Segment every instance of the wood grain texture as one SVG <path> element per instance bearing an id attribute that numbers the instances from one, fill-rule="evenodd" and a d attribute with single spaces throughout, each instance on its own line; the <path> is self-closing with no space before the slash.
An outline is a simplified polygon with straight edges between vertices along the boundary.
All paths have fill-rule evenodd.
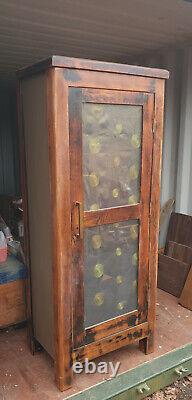
<path id="1" fill-rule="evenodd" d="M 146 321 L 148 313 L 148 309 L 149 265 L 149 211 L 151 180 L 152 157 L 153 135 L 152 129 L 153 129 L 154 101 L 154 95 L 148 95 L 147 102 L 143 106 L 143 124 L 142 147 L 141 177 L 141 192 L 140 196 L 141 212 L 140 222 L 139 243 L 139 255 L 138 278 L 138 299 L 139 321 L 140 323 Z"/>
<path id="2" fill-rule="evenodd" d="M 167 245 L 167 251 L 166 255 L 170 257 L 184 262 L 185 263 L 192 264 L 192 247 L 189 247 L 175 242 L 169 241 Z"/>
<path id="3" fill-rule="evenodd" d="M 63 76 L 65 81 L 67 85 L 71 87 L 75 87 L 97 89 L 125 91 L 136 92 L 155 93 L 155 78 L 151 78 L 147 77 L 130 75 L 123 75 L 114 73 L 104 72 L 101 73 L 98 71 L 63 69 Z"/>
<path id="4" fill-rule="evenodd" d="M 164 98 L 164 78 L 168 78 L 168 72 L 122 65 L 54 57 L 28 69 L 19 76 L 36 73 L 42 69 L 47 69 L 47 96 L 51 200 L 52 209 L 53 273 L 54 302 L 55 346 L 55 375 L 58 388 L 62 390 L 69 388 L 72 382 L 72 361 L 78 360 L 83 361 L 86 357 L 91 359 L 117 349 L 135 341 L 140 341 L 140 348 L 147 353 L 153 351 L 154 341 L 157 272 L 157 263 L 159 215 L 160 175 L 162 142 Z M 113 104 L 138 104 L 143 106 L 143 129 L 141 185 L 141 202 L 133 206 L 118 207 L 96 211 L 87 211 L 83 213 L 83 229 L 90 227 L 132 219 L 140 219 L 139 270 L 138 297 L 138 310 L 131 313 L 89 328 L 85 330 L 83 324 L 84 320 L 83 261 L 83 243 L 82 228 L 79 232 L 79 207 L 83 205 L 82 168 L 82 131 L 81 105 L 82 101 L 96 102 L 100 101 L 104 103 Z M 82 90 L 84 94 L 84 100 L 80 101 Z M 155 125 L 153 120 L 155 115 Z"/>
<path id="5" fill-rule="evenodd" d="M 139 219 L 141 215 L 141 206 L 142 205 L 139 204 L 132 206 L 123 206 L 106 209 L 104 209 L 96 211 L 85 211 L 84 214 L 84 228 L 88 228 L 101 225 L 110 224 L 130 219 Z"/>
<path id="6" fill-rule="evenodd" d="M 120 104 L 139 105 L 143 105 L 148 99 L 148 94 L 143 92 L 118 91 L 118 92 L 111 90 L 88 89 L 84 89 L 83 92 L 83 101 L 86 102 L 106 104 Z"/>
<path id="7" fill-rule="evenodd" d="M 154 106 L 154 95 L 152 94 L 129 92 L 124 92 L 104 90 L 84 89 L 82 101 L 103 102 L 107 102 L 129 104 L 129 102 L 133 105 L 142 104 L 143 108 L 143 124 L 142 147 L 141 180 L 141 196 L 140 203 L 133 206 L 117 207 L 95 211 L 90 211 L 84 212 L 84 229 L 95 226 L 132 219 L 141 218 L 140 231 L 139 260 L 138 298 L 139 308 L 139 322 L 146 321 L 147 317 L 148 281 L 148 259 L 149 237 L 149 210 L 150 192 L 151 176 L 153 131 L 152 133 Z M 81 111 L 80 103 L 81 101 L 81 88 L 70 88 L 70 106 L 69 111 L 70 125 L 70 139 L 71 177 L 71 181 L 73 186 L 71 190 L 71 206 L 72 208 L 77 200 L 80 204 L 83 200 L 82 191 L 83 193 L 81 172 L 82 170 L 82 152 Z M 74 254 L 74 275 L 73 282 L 75 282 L 74 301 L 73 300 L 74 310 L 74 320 L 73 324 L 74 330 L 74 345 L 76 348 L 83 344 L 83 323 L 84 319 L 83 306 L 84 297 L 83 294 L 83 268 L 82 255 L 83 249 L 81 241 L 75 239 L 73 244 Z M 105 332 L 100 331 L 100 335 L 105 335 Z M 110 321 L 107 326 L 111 325 Z M 92 328 L 89 332 L 93 332 Z M 89 333 L 89 340 L 91 336 Z"/>
<path id="8" fill-rule="evenodd" d="M 114 63 L 84 59 L 64 57 L 65 56 L 53 56 L 49 58 L 41 61 L 37 63 L 32 66 L 22 69 L 17 73 L 18 77 L 25 77 L 51 67 L 56 67 L 78 69 L 82 69 L 96 71 L 101 71 L 114 72 L 120 74 L 128 74 L 142 76 L 147 76 L 155 78 L 159 78 L 168 79 L 169 75 L 168 71 L 160 69 L 143 67 L 131 65 Z"/>
<path id="9" fill-rule="evenodd" d="M 138 310 L 129 313 L 105 322 L 86 329 L 85 334 L 85 342 L 86 344 L 94 341 L 97 341 L 103 338 L 111 335 L 123 330 L 125 330 L 129 327 L 130 327 L 134 326 L 138 324 Z"/>
<path id="10" fill-rule="evenodd" d="M 69 211 L 71 207 L 70 198 L 70 171 L 69 148 L 68 109 L 68 88 L 64 83 L 62 77 L 62 70 L 56 70 L 47 71 L 47 97 L 49 136 L 51 187 L 52 216 L 53 264 L 54 307 L 55 339 L 55 377 L 57 386 L 61 391 L 70 387 L 72 382 L 72 363 L 71 359 L 72 349 L 72 273 L 71 267 L 72 263 L 71 244 L 71 215 Z"/>
<path id="11" fill-rule="evenodd" d="M 87 358 L 90 360 L 99 357 L 104 354 L 111 352 L 127 345 L 136 341 L 137 340 L 141 340 L 149 335 L 148 326 L 148 322 L 140 324 L 136 327 L 130 328 L 126 330 L 118 332 L 118 333 L 110 336 L 102 340 L 95 342 L 86 345 L 81 348 L 74 350 L 73 355 L 73 361 L 79 361 L 83 362 Z"/>
<path id="12" fill-rule="evenodd" d="M 149 250 L 149 273 L 148 306 L 148 319 L 150 335 L 146 340 L 141 341 L 140 348 L 147 353 L 154 351 L 154 339 L 156 315 L 157 289 L 157 278 L 158 256 L 158 236 L 159 228 L 160 206 L 160 192 L 161 170 L 162 152 L 163 130 L 164 104 L 164 93 L 165 81 L 161 80 L 156 80 L 155 103 L 155 110 L 153 128 L 153 149 L 152 164 L 151 187 L 150 210 L 150 215 L 149 238 L 150 243 Z"/>
<path id="13" fill-rule="evenodd" d="M 72 221 L 72 254 L 73 276 L 73 347 L 80 347 L 84 342 L 84 338 L 85 334 L 84 329 L 84 289 L 83 291 L 84 274 L 83 255 L 84 257 L 83 236 L 83 225 L 79 226 L 80 222 L 80 214 L 81 211 L 77 206 L 76 202 L 78 202 L 81 208 L 83 205 L 83 186 L 82 163 L 82 90 L 78 88 L 71 88 L 69 91 L 69 130 L 70 140 L 70 181 L 71 199 Z"/>
<path id="14" fill-rule="evenodd" d="M 183 289 L 179 300 L 179 304 L 180 304 L 184 307 L 192 311 L 192 267 L 190 267 L 190 271 L 189 272 Z"/>
<path id="15" fill-rule="evenodd" d="M 190 265 L 178 260 L 172 258 L 165 255 L 159 254 L 158 278 L 158 288 L 159 288 L 177 297 L 179 297 L 183 288 L 190 269 Z"/>
<path id="16" fill-rule="evenodd" d="M 170 240 L 187 246 L 192 247 L 192 234 L 191 236 L 192 228 L 192 216 L 187 215 L 173 212 L 171 215 L 167 234 L 166 242 L 165 255 L 167 252 L 167 246 Z"/>
<path id="17" fill-rule="evenodd" d="M 25 291 L 26 280 L 19 280 L 5 284 L 1 284 L 0 287 L 0 328 L 4 328 L 10 325 L 16 324 L 22 322 L 26 320 L 26 289 Z"/>

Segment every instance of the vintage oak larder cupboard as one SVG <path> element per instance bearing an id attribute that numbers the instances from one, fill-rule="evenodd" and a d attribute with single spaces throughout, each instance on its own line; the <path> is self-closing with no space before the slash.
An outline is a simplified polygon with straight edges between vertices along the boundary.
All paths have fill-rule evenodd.
<path id="1" fill-rule="evenodd" d="M 25 204 L 25 217 L 28 221 L 27 247 L 30 266 L 32 308 L 32 337 L 40 343 L 55 360 L 55 374 L 58 387 L 63 390 L 72 385 L 72 363 L 76 360 L 92 359 L 138 340 L 141 349 L 147 353 L 153 351 L 156 295 L 159 202 L 164 99 L 164 86 L 168 71 L 55 56 L 19 72 L 20 88 L 20 123 L 23 134 L 21 138 L 21 158 L 23 177 L 23 192 Z"/>

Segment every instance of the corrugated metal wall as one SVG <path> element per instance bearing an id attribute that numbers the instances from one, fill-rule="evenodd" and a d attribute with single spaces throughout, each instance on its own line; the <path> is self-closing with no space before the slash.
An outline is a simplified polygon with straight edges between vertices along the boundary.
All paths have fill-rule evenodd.
<path id="1" fill-rule="evenodd" d="M 167 68 L 170 72 L 170 78 L 166 85 L 165 112 L 164 139 L 163 150 L 162 176 L 161 193 L 161 206 L 170 198 L 175 198 L 175 211 L 187 214 L 192 214 L 192 48 L 187 48 L 179 51 L 172 51 L 160 53 L 152 58 L 148 57 L 138 62 L 150 66 Z M 160 238 L 160 246 L 164 245 L 167 230 L 168 220 L 162 227 Z"/>
<path id="2" fill-rule="evenodd" d="M 153 57 L 149 56 L 137 61 L 140 64 L 150 66 L 167 68 L 171 74 L 166 87 L 165 110 L 165 123 L 163 153 L 161 202 L 162 206 L 169 198 L 175 198 L 175 211 L 188 214 L 192 214 L 192 124 L 192 49 L 189 48 L 182 51 L 175 51 L 160 53 Z M 16 107 L 13 93 L 3 90 L 0 96 L 0 168 L 0 193 L 16 195 L 19 191 L 18 172 L 18 160 L 15 118 Z M 160 245 L 164 245 L 168 221 L 163 225 L 160 237 Z"/>
<path id="3" fill-rule="evenodd" d="M 0 89 L 0 194 L 9 195 L 16 196 L 14 195 L 19 195 L 19 171 L 18 148 L 16 116 L 16 96 L 14 91 L 4 87 Z"/>

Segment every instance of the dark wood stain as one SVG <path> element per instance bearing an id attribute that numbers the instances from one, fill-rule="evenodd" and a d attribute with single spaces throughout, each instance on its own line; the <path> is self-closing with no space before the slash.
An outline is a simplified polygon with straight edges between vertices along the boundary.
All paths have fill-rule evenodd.
<path id="1" fill-rule="evenodd" d="M 180 297 L 183 288 L 187 278 L 191 265 L 167 256 L 162 254 L 159 254 L 158 277 L 158 287 L 163 290 L 177 297 Z"/>
<path id="2" fill-rule="evenodd" d="M 192 230 L 192 216 L 187 215 L 178 213 L 172 212 L 169 223 L 168 231 L 167 235 L 166 242 L 165 254 L 167 254 L 167 247 L 169 242 L 172 241 L 190 247 L 192 247 L 192 238 L 191 234 Z"/>
<path id="3" fill-rule="evenodd" d="M 63 71 L 64 75 L 64 79 L 68 81 L 75 82 L 76 82 L 80 81 L 80 77 L 78 72 L 77 70 L 69 69 L 64 69 Z"/>
<path id="4" fill-rule="evenodd" d="M 168 71 L 117 64 L 53 56 L 49 59 L 18 73 L 22 79 L 43 70 L 47 70 L 47 98 L 49 138 L 50 179 L 52 211 L 53 273 L 55 348 L 55 377 L 58 388 L 62 391 L 69 388 L 72 383 L 72 362 L 76 360 L 84 361 L 85 357 L 93 359 L 127 345 L 139 339 L 141 349 L 147 353 L 153 351 L 155 323 L 159 210 L 160 178 L 163 122 L 164 90 L 164 79 L 168 77 Z M 82 146 L 82 101 L 122 104 L 141 105 L 143 109 L 142 154 L 141 175 L 141 199 L 139 203 L 133 206 L 118 207 L 96 211 L 83 212 Z M 135 219 L 140 220 L 138 283 L 138 309 L 128 314 L 92 327 L 86 330 L 84 326 L 84 259 L 83 235 L 85 228 Z M 29 307 L 29 318 L 31 318 L 30 297 L 30 292 L 28 297 Z M 20 150 L 24 155 L 24 147 Z M 24 175 L 25 185 L 27 179 Z M 23 191 L 25 197 L 25 186 Z"/>
<path id="5" fill-rule="evenodd" d="M 34 65 L 26 68 L 21 69 L 17 74 L 19 78 L 30 76 L 33 74 L 52 67 L 80 69 L 112 72 L 122 74 L 130 74 L 134 75 L 147 77 L 147 76 L 156 78 L 169 79 L 169 72 L 165 70 L 153 68 L 149 68 L 131 65 L 121 64 L 106 62 L 91 60 L 80 59 L 76 58 L 72 58 L 61 56 L 52 56 L 51 58 L 45 59 Z"/>

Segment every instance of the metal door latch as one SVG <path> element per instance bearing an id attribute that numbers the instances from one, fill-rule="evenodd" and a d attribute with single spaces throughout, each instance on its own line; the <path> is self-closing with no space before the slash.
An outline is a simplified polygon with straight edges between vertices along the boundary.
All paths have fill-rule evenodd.
<path id="1" fill-rule="evenodd" d="M 150 388 L 146 383 L 143 384 L 137 387 L 137 392 L 140 394 L 142 394 L 150 392 L 151 389 Z"/>
<path id="2" fill-rule="evenodd" d="M 189 370 L 188 369 L 183 367 L 184 366 L 180 366 L 176 368 L 175 369 L 175 373 L 180 377 L 185 374 L 189 372 Z"/>

